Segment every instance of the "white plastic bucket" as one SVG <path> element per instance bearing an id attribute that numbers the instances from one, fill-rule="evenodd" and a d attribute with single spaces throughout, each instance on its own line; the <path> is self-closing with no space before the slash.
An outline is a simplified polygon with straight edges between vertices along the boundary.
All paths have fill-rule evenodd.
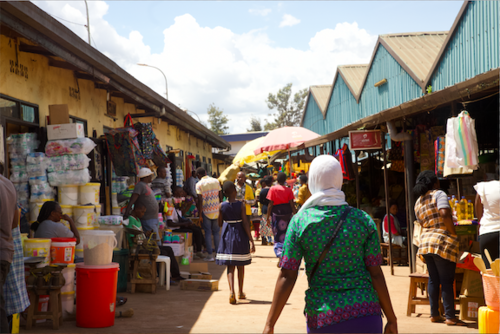
<path id="1" fill-rule="evenodd" d="M 115 215 L 121 215 L 121 207 L 112 207 L 112 214 Z"/>
<path id="2" fill-rule="evenodd" d="M 80 239 L 82 240 L 82 236 L 87 232 L 92 230 L 95 228 L 92 226 L 83 226 L 81 227 L 77 227 L 77 229 L 80 235 Z M 75 250 L 76 251 L 75 255 L 77 255 L 81 257 L 83 257 L 83 244 L 81 240 L 80 243 L 76 245 Z"/>
<path id="3" fill-rule="evenodd" d="M 95 217 L 95 207 L 93 206 L 73 206 L 73 215 L 75 223 L 78 227 L 87 226 L 91 226 L 93 225 L 96 218 Z"/>
<path id="4" fill-rule="evenodd" d="M 112 207 L 118 207 L 117 193 L 115 192 L 113 192 L 112 195 Z"/>
<path id="5" fill-rule="evenodd" d="M 65 285 L 61 288 L 61 292 L 70 292 L 75 291 L 75 270 L 76 266 L 73 262 L 73 264 L 68 264 L 67 267 L 62 270 L 62 273 L 65 279 Z"/>
<path id="6" fill-rule="evenodd" d="M 116 226 L 110 225 L 101 225 L 100 227 L 99 225 L 99 230 L 105 230 L 114 231 L 117 242 L 117 247 L 116 245 L 115 250 L 119 250 L 122 249 L 122 244 L 125 232 L 124 233 L 124 229 L 122 225 L 114 225 Z"/>
<path id="7" fill-rule="evenodd" d="M 66 292 L 61 292 L 61 298 L 62 314 L 63 318 L 67 318 L 75 313 L 75 305 L 74 301 L 75 297 L 75 291 L 68 291 Z"/>
<path id="8" fill-rule="evenodd" d="M 83 244 L 84 254 L 84 261 L 85 265 L 106 265 L 112 263 L 113 250 L 117 245 L 117 241 L 114 232 L 109 230 L 94 230 L 92 231 L 86 231 L 81 237 L 81 243 Z"/>
<path id="9" fill-rule="evenodd" d="M 101 215 L 101 204 L 96 204 L 95 207 L 95 219 L 93 224 L 94 226 L 98 226 L 99 225 L 98 223 L 98 219 Z"/>
<path id="10" fill-rule="evenodd" d="M 99 204 L 100 190 L 101 183 L 88 183 L 87 184 L 79 186 L 79 204 Z"/>
<path id="11" fill-rule="evenodd" d="M 36 266 L 39 268 L 44 267 L 50 264 L 50 253 L 51 239 L 33 238 L 24 240 L 24 257 L 45 257 L 44 261 Z"/>
<path id="12" fill-rule="evenodd" d="M 69 205 L 73 206 L 78 205 L 78 185 L 66 185 L 62 186 L 58 186 L 58 201 L 60 205 Z"/>
<path id="13" fill-rule="evenodd" d="M 60 205 L 60 206 L 62 210 L 63 215 L 65 214 L 69 216 L 69 217 L 73 219 L 73 207 L 70 205 Z M 63 219 L 61 219 L 61 221 L 64 225 L 70 229 L 70 225 L 69 222 Z"/>

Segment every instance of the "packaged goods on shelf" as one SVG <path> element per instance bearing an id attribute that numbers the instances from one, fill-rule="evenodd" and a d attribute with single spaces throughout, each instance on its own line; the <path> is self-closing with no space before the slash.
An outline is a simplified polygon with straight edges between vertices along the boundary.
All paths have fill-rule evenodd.
<path id="1" fill-rule="evenodd" d="M 29 178 L 27 171 L 25 169 L 23 170 L 12 170 L 11 173 L 10 179 L 13 183 L 20 182 L 28 182 Z"/>
<path id="2" fill-rule="evenodd" d="M 86 184 L 90 182 L 90 174 L 88 168 L 86 168 L 79 170 L 61 170 L 53 172 L 48 173 L 48 180 L 51 186 L 72 185 L 82 185 Z"/>
<path id="3" fill-rule="evenodd" d="M 52 157 L 48 157 L 46 161 L 48 171 L 51 172 L 62 170 L 77 170 L 81 169 L 88 168 L 90 160 L 85 154 L 70 154 L 68 155 L 56 156 Z"/>
<path id="4" fill-rule="evenodd" d="M 66 155 L 71 154 L 88 154 L 94 149 L 96 145 L 91 139 L 87 138 L 79 138 L 75 139 L 65 139 L 50 141 L 46 143 L 45 150 L 45 154 L 49 157 Z"/>

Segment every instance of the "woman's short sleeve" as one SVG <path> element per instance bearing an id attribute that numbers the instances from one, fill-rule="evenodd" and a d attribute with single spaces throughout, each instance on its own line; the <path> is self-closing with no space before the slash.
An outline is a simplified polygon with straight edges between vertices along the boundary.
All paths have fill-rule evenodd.
<path id="1" fill-rule="evenodd" d="M 281 268 L 290 270 L 294 270 L 298 271 L 300 266 L 301 260 L 303 256 L 301 246 L 299 243 L 299 236 L 298 229 L 299 223 L 298 219 L 294 217 L 290 222 L 285 238 L 283 245 L 282 260 L 281 258 L 280 266 Z"/>
<path id="2" fill-rule="evenodd" d="M 372 219 L 368 217 L 369 221 L 367 224 L 368 235 L 365 241 L 364 246 L 364 262 L 367 267 L 372 266 L 378 266 L 382 264 L 382 258 L 379 239 L 376 226 Z"/>
<path id="3" fill-rule="evenodd" d="M 275 200 L 274 198 L 275 194 L 274 190 L 276 189 L 272 189 L 275 187 L 271 187 L 270 189 L 269 187 L 269 190 L 267 194 L 267 199 L 274 202 Z"/>

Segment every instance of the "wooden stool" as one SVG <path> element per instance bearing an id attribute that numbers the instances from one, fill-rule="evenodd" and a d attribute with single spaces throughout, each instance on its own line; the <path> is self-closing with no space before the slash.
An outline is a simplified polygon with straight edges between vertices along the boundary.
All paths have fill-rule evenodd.
<path id="1" fill-rule="evenodd" d="M 390 254 L 389 249 L 389 244 L 387 243 L 381 243 L 381 251 L 383 258 L 383 260 L 388 264 L 392 263 L 390 261 L 393 263 L 403 264 L 407 264 L 407 259 L 403 254 L 403 249 L 400 245 L 392 244 L 392 251 L 397 254 Z"/>
<path id="2" fill-rule="evenodd" d="M 53 329 L 59 329 L 59 325 L 63 322 L 62 316 L 61 287 L 50 287 L 40 289 L 34 288 L 29 290 L 30 304 L 27 311 L 27 320 L 26 329 L 29 330 L 36 324 L 36 320 L 43 319 L 52 320 Z M 41 295 L 49 295 L 49 305 L 50 309 L 48 312 L 44 312 L 38 311 L 39 301 Z"/>
<path id="3" fill-rule="evenodd" d="M 421 297 L 417 297 L 417 288 L 419 283 L 423 284 L 427 286 L 429 278 L 428 274 L 416 273 L 409 274 L 410 280 L 409 295 L 408 299 L 407 312 L 407 316 L 411 316 L 412 313 L 416 313 L 416 305 L 430 305 L 427 288 L 426 290 L 425 298 Z"/>
<path id="4" fill-rule="evenodd" d="M 156 293 L 156 285 L 157 273 L 156 260 L 158 255 L 139 254 L 133 256 L 133 267 L 131 281 L 131 293 L 135 293 L 136 285 L 150 285 L 151 293 Z M 137 276 L 139 265 L 141 260 L 150 260 L 150 265 L 151 279 L 138 279 Z"/>

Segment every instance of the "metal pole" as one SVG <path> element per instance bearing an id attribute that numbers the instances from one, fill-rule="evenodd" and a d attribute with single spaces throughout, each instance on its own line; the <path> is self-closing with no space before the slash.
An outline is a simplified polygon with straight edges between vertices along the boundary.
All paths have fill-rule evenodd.
<path id="1" fill-rule="evenodd" d="M 360 206 L 360 195 L 359 175 L 358 168 L 359 170 L 358 163 L 358 156 L 356 151 L 354 151 L 355 153 L 355 165 L 356 191 L 356 197 L 357 207 L 359 210 Z"/>
<path id="2" fill-rule="evenodd" d="M 136 65 L 142 66 L 154 68 L 160 71 L 164 77 L 165 81 L 166 89 L 166 98 L 168 101 L 168 85 L 166 76 L 162 70 L 160 68 L 153 66 L 145 64 L 140 64 L 140 63 Z"/>
<path id="3" fill-rule="evenodd" d="M 403 143 L 404 153 L 405 177 L 406 190 L 407 222 L 407 231 L 408 249 L 410 260 L 410 268 L 412 273 L 416 271 L 416 255 L 418 248 L 414 245 L 412 241 L 413 237 L 413 233 L 414 221 L 416 220 L 414 211 L 415 197 L 413 193 L 413 189 L 415 182 L 415 173 L 413 151 L 413 140 L 408 140 Z"/>
<path id="4" fill-rule="evenodd" d="M 389 243 L 388 257 L 390 264 L 391 271 L 391 275 L 394 275 L 394 266 L 392 258 L 392 239 L 391 222 L 389 208 L 390 210 L 389 203 L 389 192 L 387 164 L 386 151 L 386 141 L 385 136 L 383 136 L 382 145 L 383 143 L 382 150 L 383 155 L 384 173 L 385 194 L 386 208 L 386 216 L 388 221 L 388 225 Z M 384 221 L 382 221 L 382 226 L 384 226 Z"/>
<path id="5" fill-rule="evenodd" d="M 88 37 L 88 42 L 90 46 L 91 44 L 91 36 L 90 29 L 89 16 L 89 12 L 88 7 L 87 0 L 84 0 L 86 8 L 87 23 Z"/>

